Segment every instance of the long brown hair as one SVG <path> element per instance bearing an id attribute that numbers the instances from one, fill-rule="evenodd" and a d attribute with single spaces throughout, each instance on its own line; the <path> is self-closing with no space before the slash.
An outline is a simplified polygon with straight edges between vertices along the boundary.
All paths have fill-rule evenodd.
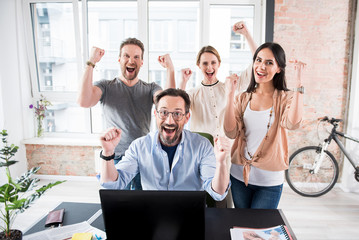
<path id="1" fill-rule="evenodd" d="M 281 71 L 273 76 L 273 84 L 275 89 L 289 91 L 289 89 L 287 88 L 285 72 L 286 62 L 286 58 L 285 53 L 283 49 L 279 44 L 272 42 L 267 42 L 258 47 L 258 48 L 254 54 L 253 59 L 253 63 L 255 62 L 258 54 L 261 50 L 267 48 L 271 50 L 279 67 L 280 67 Z M 254 70 L 252 69 L 251 81 L 250 82 L 248 87 L 246 91 L 249 93 L 255 91 L 256 87 L 256 82 L 254 76 Z"/>

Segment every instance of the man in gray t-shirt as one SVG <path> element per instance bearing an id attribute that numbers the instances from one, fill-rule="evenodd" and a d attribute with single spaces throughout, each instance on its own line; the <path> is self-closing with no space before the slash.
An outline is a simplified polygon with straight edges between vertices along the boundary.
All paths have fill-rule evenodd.
<path id="1" fill-rule="evenodd" d="M 143 64 L 143 59 L 144 47 L 142 42 L 135 38 L 129 38 L 121 43 L 119 59 L 121 73 L 120 76 L 112 80 L 104 80 L 98 81 L 93 84 L 93 70 L 96 63 L 100 61 L 105 52 L 102 48 L 93 47 L 83 75 L 81 88 L 79 94 L 78 102 L 80 106 L 88 108 L 94 106 L 100 101 L 105 119 L 106 127 L 110 128 L 113 127 L 119 128 L 123 131 L 120 142 L 115 149 L 115 159 L 120 160 L 124 154 L 131 142 L 139 137 L 146 135 L 150 131 L 151 113 L 152 105 L 157 94 L 162 90 L 160 86 L 155 83 L 146 83 L 138 78 L 139 71 Z M 167 54 L 158 58 L 159 63 L 167 70 L 167 79 L 166 88 L 175 88 L 174 72 L 174 68 L 171 60 Z M 141 189 L 139 179 L 137 176 L 136 185 L 131 184 L 133 189 Z"/>
<path id="2" fill-rule="evenodd" d="M 99 87 L 103 93 L 100 100 L 107 127 L 114 127 L 123 129 L 122 132 L 122 137 L 120 142 L 115 149 L 116 156 L 122 156 L 132 142 L 134 140 L 147 134 L 150 130 L 151 112 L 153 101 L 153 96 L 162 88 L 155 83 L 147 83 L 140 80 L 133 86 L 129 87 L 118 78 L 115 78 L 113 81 L 103 80 L 95 82 L 95 86 Z"/>

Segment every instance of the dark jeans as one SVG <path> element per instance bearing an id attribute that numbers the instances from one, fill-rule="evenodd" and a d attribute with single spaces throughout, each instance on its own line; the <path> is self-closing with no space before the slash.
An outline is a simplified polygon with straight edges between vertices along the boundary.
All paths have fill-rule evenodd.
<path id="1" fill-rule="evenodd" d="M 125 188 L 125 190 L 142 190 L 141 180 L 140 175 L 140 173 L 138 173 Z M 119 156 L 116 156 L 114 160 L 115 165 L 122 159 L 123 155 Z"/>
<path id="2" fill-rule="evenodd" d="M 264 187 L 266 186 L 258 186 L 249 184 L 246 187 L 245 183 L 231 176 L 230 177 L 232 185 L 231 188 L 232 196 L 235 208 L 272 209 L 277 209 L 281 195 L 282 194 L 283 184 L 276 186 Z"/>

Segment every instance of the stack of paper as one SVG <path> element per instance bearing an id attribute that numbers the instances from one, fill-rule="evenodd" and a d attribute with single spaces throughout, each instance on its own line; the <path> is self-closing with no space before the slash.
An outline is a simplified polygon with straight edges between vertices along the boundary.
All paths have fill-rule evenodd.
<path id="1" fill-rule="evenodd" d="M 23 240 L 70 240 L 73 236 L 74 234 L 79 233 L 89 233 L 92 237 L 92 235 L 95 236 L 95 234 L 99 237 L 103 239 L 106 239 L 106 233 L 103 231 L 92 226 L 86 221 L 80 223 L 61 227 L 54 228 L 35 233 L 29 235 L 23 236 Z"/>

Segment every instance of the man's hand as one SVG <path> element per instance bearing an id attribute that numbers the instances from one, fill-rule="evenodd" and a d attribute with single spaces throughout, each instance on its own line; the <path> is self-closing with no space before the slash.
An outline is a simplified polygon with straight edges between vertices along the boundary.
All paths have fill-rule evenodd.
<path id="1" fill-rule="evenodd" d="M 114 127 L 109 129 L 105 132 L 105 133 L 101 135 L 100 139 L 101 145 L 103 149 L 103 155 L 106 156 L 110 156 L 113 154 L 116 147 L 120 141 L 121 135 L 121 129 L 119 129 Z"/>
<path id="2" fill-rule="evenodd" d="M 224 163 L 225 162 L 226 154 L 230 152 L 231 146 L 230 140 L 225 137 L 219 137 L 214 139 L 214 151 L 216 158 L 217 162 L 222 163 Z"/>
<path id="3" fill-rule="evenodd" d="M 89 60 L 90 61 L 94 64 L 95 64 L 100 61 L 103 56 L 104 56 L 105 52 L 104 50 L 96 47 L 92 47 Z"/>
<path id="4" fill-rule="evenodd" d="M 225 81 L 225 87 L 227 92 L 230 93 L 234 93 L 238 86 L 239 82 L 239 76 L 237 74 L 233 74 L 229 76 L 228 76 Z"/>
<path id="5" fill-rule="evenodd" d="M 158 61 L 162 67 L 166 68 L 167 69 L 174 69 L 174 68 L 171 58 L 169 54 L 166 54 L 158 57 Z"/>

